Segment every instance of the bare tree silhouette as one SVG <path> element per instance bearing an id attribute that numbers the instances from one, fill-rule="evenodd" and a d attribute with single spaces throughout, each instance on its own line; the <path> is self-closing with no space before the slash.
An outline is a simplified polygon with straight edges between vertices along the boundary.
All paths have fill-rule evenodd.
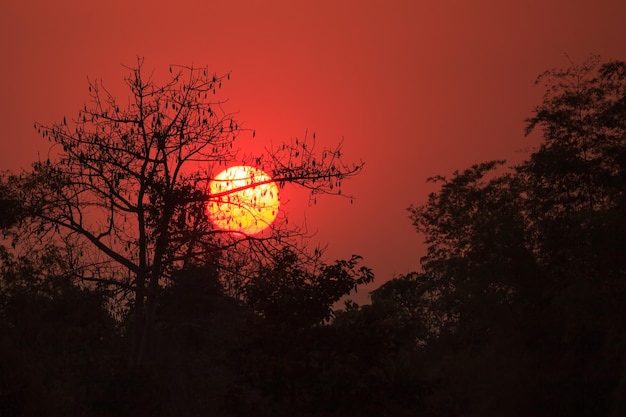
<path id="1" fill-rule="evenodd" d="M 10 232 L 15 241 L 31 245 L 51 239 L 63 243 L 80 279 L 108 286 L 129 303 L 133 313 L 131 365 L 141 365 L 155 312 L 157 294 L 175 269 L 209 261 L 226 270 L 239 273 L 255 259 L 261 262 L 268 253 L 294 243 L 291 239 L 302 231 L 282 221 L 261 237 L 237 235 L 212 227 L 206 216 L 206 203 L 225 196 L 208 194 L 208 185 L 214 168 L 240 162 L 235 141 L 243 129 L 217 97 L 217 92 L 231 75 L 213 75 L 207 69 L 187 66 L 171 66 L 169 79 L 160 85 L 144 72 L 143 60 L 139 59 L 136 67 L 131 67 L 125 81 L 131 94 L 128 101 L 118 99 L 99 82 L 89 82 L 90 101 L 72 118 L 63 117 L 62 122 L 50 125 L 35 123 L 35 129 L 53 145 L 48 159 L 34 163 L 32 172 L 4 179 L 23 206 L 24 220 Z M 362 169 L 363 163 L 348 165 L 341 160 L 341 143 L 335 149 L 322 149 L 316 154 L 313 141 L 306 138 L 267 151 L 266 155 L 248 158 L 248 162 L 268 172 L 281 187 L 289 183 L 310 189 L 311 193 L 340 194 L 341 181 L 358 173 Z"/>

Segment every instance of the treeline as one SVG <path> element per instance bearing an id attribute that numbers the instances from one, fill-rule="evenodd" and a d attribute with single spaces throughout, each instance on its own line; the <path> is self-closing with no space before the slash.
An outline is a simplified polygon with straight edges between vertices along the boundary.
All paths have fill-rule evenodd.
<path id="1" fill-rule="evenodd" d="M 369 269 L 358 266 L 359 257 L 326 265 L 312 273 L 290 247 L 280 252 L 271 268 L 261 269 L 234 296 L 224 285 L 217 266 L 209 264 L 174 270 L 169 285 L 160 290 L 142 366 L 128 366 L 133 320 L 120 292 L 76 281 L 63 255 L 53 248 L 18 256 L 3 248 L 0 284 L 0 407 L 3 416 L 41 415 L 122 416 L 474 416 L 626 416 L 626 115 L 626 62 L 601 63 L 594 58 L 579 66 L 546 72 L 537 81 L 547 89 L 544 99 L 527 121 L 527 133 L 539 129 L 544 139 L 522 164 L 507 168 L 503 161 L 485 162 L 446 176 L 431 178 L 441 186 L 423 205 L 409 207 L 410 220 L 428 244 L 421 271 L 389 281 L 371 293 L 371 305 L 360 306 L 348 301 L 342 310 L 330 312 L 338 297 L 373 278 Z M 19 217 L 19 206 L 5 189 L 0 188 L 5 223 Z"/>

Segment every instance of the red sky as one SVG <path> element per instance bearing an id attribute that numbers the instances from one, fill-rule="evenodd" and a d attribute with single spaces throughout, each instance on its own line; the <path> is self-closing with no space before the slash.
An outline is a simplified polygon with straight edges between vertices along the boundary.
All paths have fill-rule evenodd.
<path id="1" fill-rule="evenodd" d="M 74 114 L 87 99 L 87 78 L 101 78 L 113 91 L 121 87 L 126 65 L 134 65 L 138 56 L 145 57 L 145 68 L 165 77 L 169 64 L 207 65 L 217 73 L 232 71 L 231 81 L 221 90 L 245 126 L 257 130 L 254 147 L 276 144 L 315 131 L 319 145 L 332 145 L 343 137 L 346 159 L 366 161 L 364 173 L 344 185 L 344 192 L 356 196 L 354 205 L 343 199 L 322 198 L 314 208 L 296 200 L 284 205 L 291 218 L 306 218 L 309 231 L 316 231 L 313 241 L 328 245 L 328 261 L 360 254 L 377 275 L 373 289 L 395 275 L 417 270 L 425 248 L 407 216 L 407 206 L 424 202 L 433 187 L 425 183 L 426 177 L 449 173 L 487 159 L 521 160 L 530 141 L 523 138 L 523 122 L 541 98 L 542 91 L 532 83 L 541 71 L 570 64 L 565 54 L 577 63 L 596 53 L 607 59 L 626 59 L 626 4 L 623 0 L 435 1 L 292 1 L 205 1 L 179 0 L 174 2 L 114 0 L 99 3 L 80 0 L 32 1 L 5 1 L 0 8 L 0 93 L 2 98 L 0 154 L 0 169 L 24 169 L 48 148 L 32 129 L 33 121 L 50 123 Z"/>

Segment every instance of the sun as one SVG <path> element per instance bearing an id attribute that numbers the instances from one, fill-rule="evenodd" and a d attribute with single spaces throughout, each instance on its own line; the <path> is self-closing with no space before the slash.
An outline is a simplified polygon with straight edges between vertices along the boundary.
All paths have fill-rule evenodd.
<path id="1" fill-rule="evenodd" d="M 280 203 L 277 185 L 268 174 L 261 170 L 250 166 L 233 166 L 217 174 L 209 186 L 209 201 L 207 205 L 207 212 L 211 221 L 216 228 L 223 230 L 239 232 L 249 235 L 258 233 L 270 226 L 277 216 Z"/>

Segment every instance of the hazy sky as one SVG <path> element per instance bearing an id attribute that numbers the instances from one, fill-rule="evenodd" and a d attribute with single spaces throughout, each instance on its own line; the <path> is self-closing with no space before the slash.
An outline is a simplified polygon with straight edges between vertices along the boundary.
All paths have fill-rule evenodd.
<path id="1" fill-rule="evenodd" d="M 7 0 L 0 6 L 0 93 L 2 97 L 0 155 L 0 169 L 20 170 L 48 149 L 32 127 L 34 121 L 50 123 L 75 114 L 87 99 L 87 79 L 100 78 L 123 99 L 123 65 L 135 65 L 138 55 L 145 58 L 145 69 L 154 70 L 155 77 L 166 76 L 169 64 L 207 65 L 217 73 L 232 71 L 231 81 L 221 90 L 230 110 L 239 111 L 239 119 L 257 132 L 255 142 L 241 142 L 254 151 L 315 131 L 319 146 L 334 144 L 343 138 L 346 160 L 365 160 L 365 171 L 344 186 L 344 192 L 356 196 L 353 206 L 345 199 L 323 198 L 309 208 L 298 193 L 285 193 L 291 201 L 284 206 L 291 218 L 306 219 L 309 232 L 317 232 L 312 241 L 328 245 L 328 260 L 360 254 L 377 275 L 372 289 L 395 275 L 418 269 L 425 248 L 407 216 L 407 206 L 424 202 L 433 186 L 425 182 L 426 177 L 449 173 L 487 159 L 520 160 L 531 141 L 523 137 L 523 122 L 543 95 L 541 89 L 532 85 L 537 75 L 548 68 L 568 66 L 567 56 L 577 63 L 596 53 L 607 59 L 626 59 L 626 4 L 623 0 L 437 1 L 294 1 L 177 0 L 173 2 L 118 0 L 98 2 L 80 0 L 32 1 Z"/>

